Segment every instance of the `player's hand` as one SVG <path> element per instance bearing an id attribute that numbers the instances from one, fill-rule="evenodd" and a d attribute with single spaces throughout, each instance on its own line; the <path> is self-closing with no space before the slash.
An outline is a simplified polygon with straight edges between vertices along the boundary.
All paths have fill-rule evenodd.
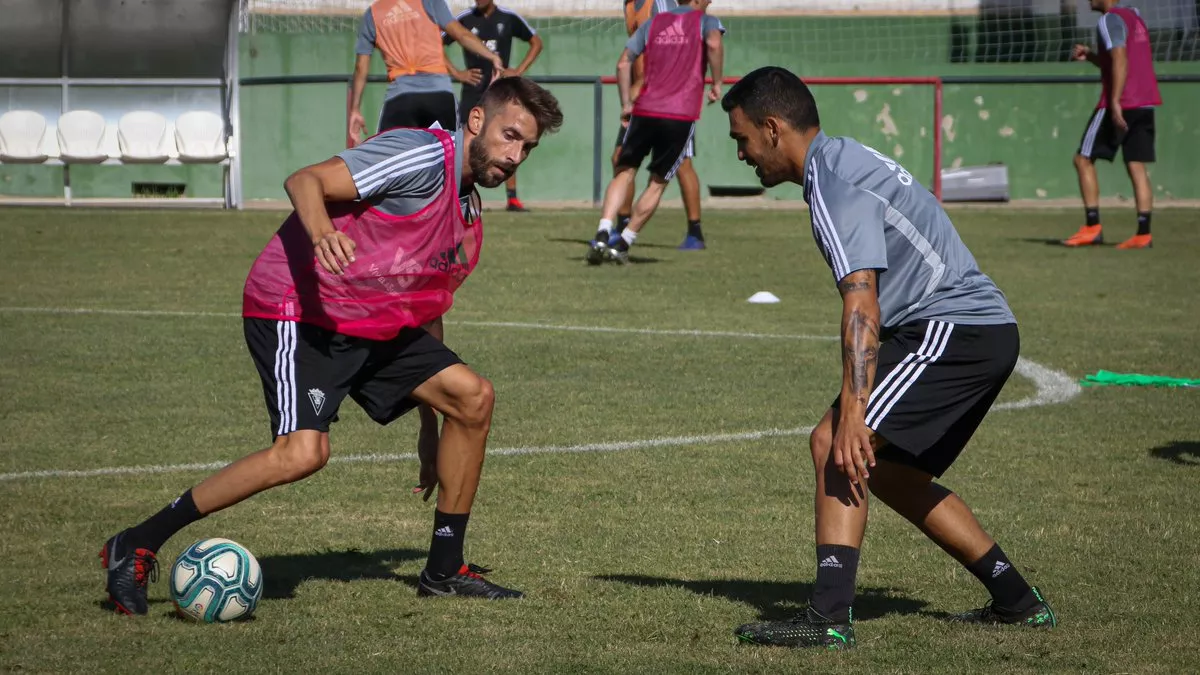
<path id="1" fill-rule="evenodd" d="M 633 102 L 623 105 L 621 116 L 622 123 L 627 126 L 628 122 L 631 120 L 633 112 Z"/>
<path id="2" fill-rule="evenodd" d="M 1081 44 L 1077 44 L 1073 46 L 1072 55 L 1072 59 L 1078 61 L 1086 61 L 1091 53 L 1091 48 L 1087 45 Z"/>
<path id="3" fill-rule="evenodd" d="M 481 69 L 477 68 L 470 68 L 472 69 L 461 70 L 456 72 L 455 77 L 459 82 L 473 86 L 476 86 L 480 84 L 483 78 Z"/>
<path id="4" fill-rule="evenodd" d="M 521 77 L 522 73 L 516 69 L 506 68 L 501 71 L 500 77 Z"/>
<path id="5" fill-rule="evenodd" d="M 841 418 L 834 435 L 832 452 L 836 467 L 854 484 L 858 484 L 869 477 L 869 468 L 876 465 L 871 439 L 872 433 L 860 414 L 851 418 Z"/>
<path id="6" fill-rule="evenodd" d="M 502 75 L 506 69 L 504 62 L 499 55 L 493 53 L 492 63 L 493 81 Z"/>
<path id="7" fill-rule="evenodd" d="M 439 435 L 436 423 L 428 424 L 422 422 L 418 440 L 418 454 L 420 461 L 420 466 L 418 483 L 412 490 L 413 494 L 423 494 L 422 500 L 427 502 L 436 490 L 438 482 L 436 468 L 439 439 Z"/>
<path id="8" fill-rule="evenodd" d="M 322 267 L 328 272 L 335 275 L 341 275 L 349 264 L 355 261 L 354 253 L 356 248 L 356 243 L 341 231 L 333 231 L 316 239 L 314 243 L 315 254 Z"/>
<path id="9" fill-rule="evenodd" d="M 718 83 L 714 83 L 710 88 L 708 94 L 708 104 L 715 103 L 721 99 L 721 85 Z"/>
<path id="10" fill-rule="evenodd" d="M 1123 114 L 1123 110 L 1119 102 L 1120 101 L 1111 101 L 1108 109 L 1110 117 L 1114 125 L 1123 132 L 1128 130 L 1128 126 Z"/>
<path id="11" fill-rule="evenodd" d="M 361 141 L 362 134 L 365 132 L 366 126 L 365 120 L 360 111 L 355 110 L 350 112 L 348 117 L 347 140 L 347 148 L 356 147 Z"/>

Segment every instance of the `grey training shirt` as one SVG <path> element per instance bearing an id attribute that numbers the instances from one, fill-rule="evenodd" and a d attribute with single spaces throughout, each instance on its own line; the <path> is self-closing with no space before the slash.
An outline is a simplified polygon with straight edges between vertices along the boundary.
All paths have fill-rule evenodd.
<path id="1" fill-rule="evenodd" d="M 452 83 L 448 74 L 417 73 L 412 75 L 401 76 L 389 83 L 384 100 L 389 100 L 401 94 L 439 92 L 443 91 L 453 93 Z M 371 7 L 367 8 L 363 15 L 356 43 L 355 51 L 357 55 L 371 55 L 376 47 L 376 29 Z M 444 0 L 421 0 L 427 15 L 443 30 L 456 19 Z"/>
<path id="2" fill-rule="evenodd" d="M 935 197 L 894 160 L 850 138 L 828 136 L 819 132 L 807 151 L 803 198 L 809 203 L 814 237 L 837 282 L 853 272 L 865 269 L 879 269 L 878 285 L 882 327 L 888 329 L 923 320 L 937 320 L 968 325 L 1007 324 L 1016 321 L 1001 290 L 980 269 Z"/>

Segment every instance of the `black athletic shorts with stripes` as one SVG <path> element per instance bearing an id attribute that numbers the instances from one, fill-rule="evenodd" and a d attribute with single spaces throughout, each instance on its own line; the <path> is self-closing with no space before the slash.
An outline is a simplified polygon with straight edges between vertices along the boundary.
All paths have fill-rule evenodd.
<path id="1" fill-rule="evenodd" d="M 439 340 L 420 328 L 407 328 L 392 340 L 380 341 L 342 335 L 317 326 L 297 322 L 244 318 L 245 339 L 262 381 L 273 438 L 299 430 L 329 431 L 347 394 L 376 422 L 385 425 L 402 416 L 419 404 L 409 396 L 416 388 L 446 368 L 463 361 Z"/>
<path id="2" fill-rule="evenodd" d="M 615 140 L 615 149 L 619 150 L 623 146 L 628 125 L 622 122 L 619 127 Z M 691 140 L 690 140 L 686 149 L 686 158 L 694 158 L 696 155 L 696 143 L 694 135 Z"/>
<path id="3" fill-rule="evenodd" d="M 922 321 L 900 326 L 881 342 L 875 379 L 866 414 L 866 425 L 889 442 L 875 457 L 910 466 L 940 477 L 955 461 L 987 414 L 1015 367 L 1020 349 L 1019 333 L 1016 324 L 984 325 L 964 325 L 941 321 Z M 839 400 L 834 400 L 833 408 L 839 408 Z"/>
<path id="4" fill-rule="evenodd" d="M 1113 161 L 1119 149 L 1125 162 L 1153 163 L 1156 159 L 1155 138 L 1155 109 L 1151 107 L 1126 109 L 1121 112 L 1127 128 L 1122 130 L 1116 126 L 1105 108 L 1097 108 L 1090 118 L 1082 136 L 1078 153 L 1087 159 Z"/>
<path id="5" fill-rule="evenodd" d="M 630 121 L 616 163 L 618 167 L 640 168 L 647 155 L 651 157 L 648 169 L 651 174 L 665 181 L 671 180 L 684 160 L 690 156 L 695 128 L 695 122 L 691 121 L 633 115 Z"/>
<path id="6" fill-rule="evenodd" d="M 451 132 L 457 130 L 459 121 L 456 100 L 452 92 L 415 92 L 398 95 L 386 101 L 381 109 L 378 132 L 400 127 L 423 128 L 432 127 L 436 121 L 442 129 Z"/>

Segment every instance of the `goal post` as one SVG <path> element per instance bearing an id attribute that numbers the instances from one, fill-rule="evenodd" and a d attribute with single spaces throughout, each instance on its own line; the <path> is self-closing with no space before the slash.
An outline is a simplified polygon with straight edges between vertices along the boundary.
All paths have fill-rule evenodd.
<path id="1" fill-rule="evenodd" d="M 850 135 L 870 146 L 880 134 L 887 139 L 898 139 L 895 143 L 878 149 L 885 155 L 901 155 L 894 149 L 902 149 L 905 142 L 924 137 L 930 138 L 928 154 L 929 174 L 923 182 L 940 201 L 942 195 L 941 176 L 943 148 L 943 83 L 941 77 L 810 77 L 801 79 L 811 87 L 858 87 L 852 93 L 856 103 L 865 104 L 871 98 L 866 88 L 891 87 L 889 94 L 899 94 L 897 87 L 911 87 L 928 88 L 926 103 L 929 109 L 925 121 L 929 127 L 920 126 L 916 132 L 910 131 L 903 134 L 896 127 L 889 113 L 891 103 L 883 103 L 879 113 L 865 117 L 848 115 L 838 106 L 822 102 L 819 90 L 816 95 L 823 120 L 823 126 L 836 135 Z M 739 81 L 739 76 L 723 77 L 722 85 L 732 85 Z M 615 76 L 601 77 L 601 82 L 607 85 L 616 85 Z M 607 103 L 605 109 L 610 110 L 614 107 Z M 829 124 L 834 119 L 840 120 L 837 124 Z M 711 84 L 711 78 L 706 78 L 706 84 Z M 866 127 L 871 121 L 876 126 Z M 874 112 L 874 107 L 867 110 Z"/>

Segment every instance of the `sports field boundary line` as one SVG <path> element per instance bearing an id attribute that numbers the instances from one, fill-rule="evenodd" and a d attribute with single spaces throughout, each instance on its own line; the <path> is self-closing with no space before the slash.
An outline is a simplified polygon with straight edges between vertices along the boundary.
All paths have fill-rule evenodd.
<path id="1" fill-rule="evenodd" d="M 806 435 L 814 427 L 805 427 L 700 435 L 679 436 L 571 445 L 525 446 L 488 449 L 488 456 L 512 456 L 626 451 L 670 447 L 707 445 Z M 623 328 L 512 322 L 457 321 L 450 325 L 598 333 L 625 333 L 668 336 L 830 341 L 839 339 L 835 336 L 797 335 L 720 331 Z M 991 411 L 1016 410 L 1064 403 L 1081 394 L 1082 388 L 1069 375 L 1020 357 L 1013 372 L 1032 381 L 1036 391 L 1032 396 L 996 405 Z M 144 475 L 196 471 L 212 471 L 224 467 L 228 461 L 204 463 L 120 466 L 77 470 L 53 469 L 0 473 L 0 483 L 34 479 L 79 478 L 131 475 Z M 108 315 L 217 318 L 241 318 L 238 313 L 78 308 L 0 307 L 0 313 L 29 313 L 71 315 Z M 332 456 L 329 463 L 391 463 L 418 459 L 415 453 Z"/>

